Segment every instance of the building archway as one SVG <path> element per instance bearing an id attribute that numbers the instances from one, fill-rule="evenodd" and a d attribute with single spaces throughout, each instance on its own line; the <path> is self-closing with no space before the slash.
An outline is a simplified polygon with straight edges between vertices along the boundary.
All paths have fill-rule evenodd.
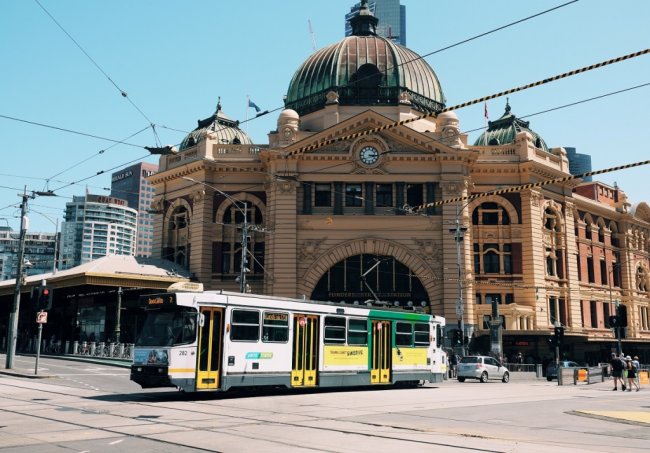
<path id="1" fill-rule="evenodd" d="M 380 300 L 393 304 L 397 301 L 403 307 L 410 301 L 416 306 L 420 306 L 423 301 L 436 312 L 441 312 L 442 287 L 435 282 L 433 266 L 412 251 L 400 245 L 383 240 L 371 239 L 359 239 L 342 244 L 319 257 L 311 267 L 307 270 L 299 288 L 299 293 L 311 295 L 311 299 L 351 302 L 358 301 L 362 303 L 373 297 L 360 276 L 380 260 L 380 264 L 365 277 L 368 284 L 377 286 L 372 288 Z"/>

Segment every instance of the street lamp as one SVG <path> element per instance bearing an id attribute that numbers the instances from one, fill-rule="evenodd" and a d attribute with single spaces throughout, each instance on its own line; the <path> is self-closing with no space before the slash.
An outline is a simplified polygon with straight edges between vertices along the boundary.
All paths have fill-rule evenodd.
<path id="1" fill-rule="evenodd" d="M 228 194 L 217 188 L 204 182 L 195 180 L 195 179 L 188 177 L 183 177 L 185 180 L 208 187 L 230 200 L 243 216 L 241 247 L 241 258 L 239 282 L 240 286 L 240 292 L 243 293 L 247 292 L 247 286 L 246 277 L 248 270 L 246 266 L 247 264 L 247 254 L 249 231 L 249 226 L 247 220 L 247 202 L 243 201 L 237 200 Z M 239 206 L 241 202 L 243 208 Z"/>
<path id="2" fill-rule="evenodd" d="M 56 274 L 57 270 L 58 252 L 58 236 L 59 220 L 57 216 L 55 223 L 50 217 L 41 212 L 37 211 L 33 209 L 30 210 L 42 216 L 48 220 L 55 225 L 54 248 L 54 256 L 53 261 L 52 274 Z"/>
<path id="3" fill-rule="evenodd" d="M 614 333 L 617 340 L 617 352 L 620 357 L 622 351 L 621 336 L 621 332 L 620 321 L 618 318 L 618 307 L 621 302 L 617 300 L 616 303 L 616 314 L 614 317 L 616 320 L 616 325 L 612 327 L 614 327 Z M 612 293 L 612 288 L 613 272 L 615 267 L 620 267 L 622 263 L 616 262 L 611 265 L 609 269 L 608 275 L 609 291 L 609 296 L 610 308 L 613 304 Z"/>

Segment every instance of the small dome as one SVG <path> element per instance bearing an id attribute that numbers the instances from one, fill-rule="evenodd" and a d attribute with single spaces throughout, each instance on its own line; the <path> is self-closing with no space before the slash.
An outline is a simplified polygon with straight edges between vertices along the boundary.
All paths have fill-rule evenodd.
<path id="1" fill-rule="evenodd" d="M 296 71 L 289 85 L 285 102 L 285 107 L 296 110 L 301 116 L 324 108 L 327 102 L 327 93 L 332 91 L 336 92 L 339 105 L 371 106 L 398 105 L 401 98 L 408 97 L 414 109 L 426 113 L 442 111 L 445 100 L 440 83 L 434 71 L 422 57 L 405 47 L 397 44 L 386 38 L 377 36 L 375 32 L 378 19 L 374 17 L 368 8 L 367 1 L 364 1 L 357 15 L 350 20 L 353 30 L 352 36 L 346 37 L 336 43 L 315 52 Z"/>
<path id="2" fill-rule="evenodd" d="M 295 110 L 289 109 L 284 109 L 280 114 L 278 120 L 278 121 L 285 120 L 299 120 L 299 115 Z"/>
<path id="3" fill-rule="evenodd" d="M 497 120 L 488 122 L 488 129 L 480 135 L 478 139 L 475 141 L 474 146 L 495 146 L 514 143 L 516 136 L 519 132 L 527 132 L 531 135 L 534 145 L 538 148 L 548 152 L 549 150 L 545 142 L 540 135 L 529 128 L 529 122 L 518 119 L 515 115 L 511 113 L 511 107 L 507 101 L 504 115 Z"/>
<path id="4" fill-rule="evenodd" d="M 226 144 L 252 144 L 250 137 L 243 131 L 239 127 L 239 122 L 231 120 L 221 110 L 221 105 L 219 100 L 215 113 L 211 116 L 203 120 L 198 120 L 197 128 L 187 135 L 180 145 L 179 150 L 180 151 L 193 146 L 202 140 L 206 133 L 210 133 L 219 143 Z"/>

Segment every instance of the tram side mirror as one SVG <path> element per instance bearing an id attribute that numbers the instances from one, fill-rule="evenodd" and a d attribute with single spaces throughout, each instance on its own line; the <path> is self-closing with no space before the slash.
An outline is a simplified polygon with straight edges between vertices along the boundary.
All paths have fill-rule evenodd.
<path id="1" fill-rule="evenodd" d="M 203 313 L 199 313 L 198 319 L 198 323 L 200 327 L 203 327 L 205 323 L 205 315 Z"/>

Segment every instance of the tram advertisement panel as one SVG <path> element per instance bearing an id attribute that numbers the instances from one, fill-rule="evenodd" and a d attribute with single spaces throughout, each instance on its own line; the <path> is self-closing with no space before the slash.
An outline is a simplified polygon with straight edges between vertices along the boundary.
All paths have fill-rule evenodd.
<path id="1" fill-rule="evenodd" d="M 343 346 L 324 346 L 324 366 L 367 366 L 368 362 L 368 347 Z"/>
<path id="2" fill-rule="evenodd" d="M 406 347 L 402 348 L 393 348 L 393 356 L 392 360 L 394 365 L 426 366 L 427 362 L 427 355 L 428 349 L 424 348 L 411 348 Z"/>

